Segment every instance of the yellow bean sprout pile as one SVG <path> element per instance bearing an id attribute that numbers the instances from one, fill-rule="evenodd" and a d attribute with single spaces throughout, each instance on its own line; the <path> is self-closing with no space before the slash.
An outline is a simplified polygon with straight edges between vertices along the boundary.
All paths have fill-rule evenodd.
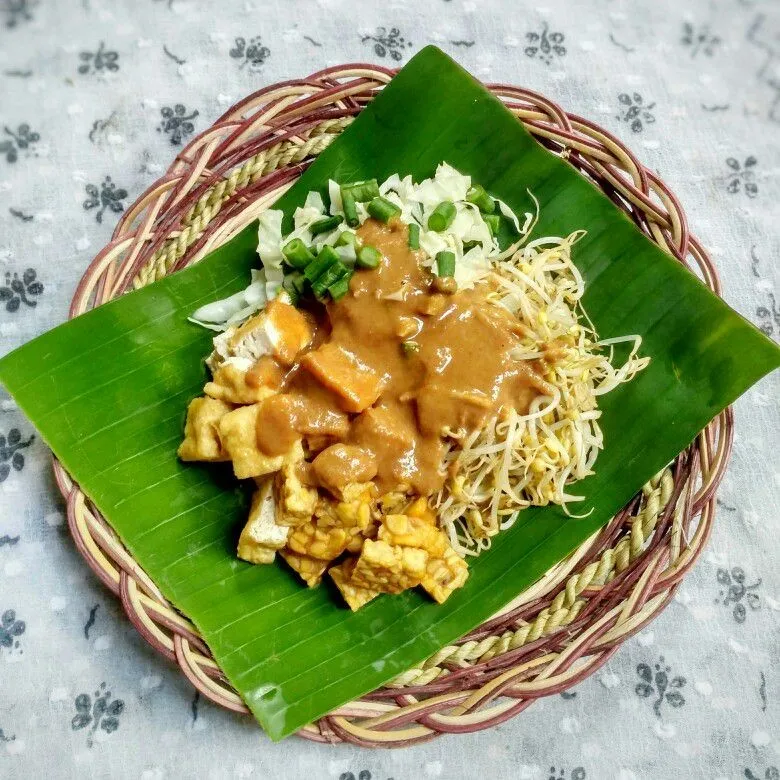
<path id="1" fill-rule="evenodd" d="M 505 409 L 482 429 L 465 436 L 454 433 L 446 464 L 450 477 L 432 501 L 454 549 L 462 555 L 475 555 L 490 546 L 492 536 L 514 524 L 518 511 L 531 506 L 562 505 L 568 513 L 567 505 L 583 498 L 567 492 L 568 485 L 591 474 L 603 442 L 597 398 L 634 377 L 650 360 L 637 356 L 642 341 L 638 335 L 599 340 L 582 307 L 584 280 L 571 259 L 572 249 L 585 232 L 580 230 L 565 238 L 544 236 L 522 246 L 522 241 L 491 259 L 491 273 L 482 281 L 491 287 L 490 299 L 513 313 L 527 328 L 522 349 L 515 357 L 528 360 L 546 357 L 550 394 L 536 397 L 526 415 Z M 630 342 L 630 354 L 621 367 L 613 366 L 615 344 Z"/>

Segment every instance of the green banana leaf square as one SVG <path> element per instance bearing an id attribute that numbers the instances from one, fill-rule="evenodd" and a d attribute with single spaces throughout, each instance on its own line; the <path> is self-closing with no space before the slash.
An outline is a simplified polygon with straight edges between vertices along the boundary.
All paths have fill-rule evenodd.
<path id="1" fill-rule="evenodd" d="M 236 559 L 235 544 L 248 507 L 247 494 L 225 466 L 182 465 L 176 458 L 187 402 L 200 393 L 206 377 L 202 359 L 210 350 L 210 334 L 186 321 L 199 305 L 243 289 L 257 260 L 253 225 L 195 266 L 96 309 L 41 336 L 0 360 L 0 379 L 161 591 L 197 625 L 219 664 L 272 739 L 279 740 L 340 705 L 378 687 L 491 616 L 598 529 L 716 415 L 780 361 L 779 349 L 638 231 L 626 215 L 564 161 L 542 148 L 496 98 L 437 48 L 421 50 L 277 204 L 289 217 L 311 189 L 325 191 L 327 180 L 383 179 L 393 173 L 427 178 L 444 159 L 520 212 L 527 210 L 529 189 L 542 205 L 535 236 L 567 234 L 580 228 L 588 231 L 573 253 L 588 286 L 584 304 L 601 337 L 639 333 L 651 365 L 633 381 L 602 398 L 605 445 L 594 474 L 578 486 L 586 519 L 572 519 L 556 508 L 526 510 L 512 529 L 498 536 L 490 550 L 471 562 L 468 584 L 441 606 L 415 592 L 378 598 L 353 615 L 326 585 L 308 590 L 283 565 L 253 566 Z"/>

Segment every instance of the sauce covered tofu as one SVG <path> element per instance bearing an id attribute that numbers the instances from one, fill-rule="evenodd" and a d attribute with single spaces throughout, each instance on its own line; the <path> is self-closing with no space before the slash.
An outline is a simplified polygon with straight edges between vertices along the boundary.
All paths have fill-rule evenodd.
<path id="1" fill-rule="evenodd" d="M 381 376 L 373 369 L 358 358 L 355 354 L 333 342 L 329 342 L 316 350 L 308 353 L 301 360 L 302 367 L 312 374 L 321 384 L 337 396 L 339 406 L 346 412 L 359 413 L 371 406 L 378 399 L 382 389 Z"/>

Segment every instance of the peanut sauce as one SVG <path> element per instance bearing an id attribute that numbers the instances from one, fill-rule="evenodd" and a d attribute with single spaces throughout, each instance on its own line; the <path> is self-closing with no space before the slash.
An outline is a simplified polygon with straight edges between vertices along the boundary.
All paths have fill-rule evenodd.
<path id="1" fill-rule="evenodd" d="M 382 254 L 381 264 L 374 270 L 357 270 L 352 277 L 349 292 L 338 301 L 330 303 L 317 319 L 316 349 L 300 356 L 285 380 L 284 391 L 263 401 L 258 418 L 258 444 L 267 454 L 278 454 L 303 435 L 310 448 L 324 449 L 329 445 L 350 445 L 349 456 L 324 458 L 329 486 L 358 481 L 356 472 L 368 473 L 356 466 L 358 461 L 376 468 L 375 482 L 382 493 L 402 487 L 424 497 L 438 490 L 444 482 L 443 461 L 448 433 L 476 430 L 503 407 L 525 412 L 532 401 L 546 386 L 530 362 L 514 359 L 511 352 L 520 346 L 518 322 L 509 312 L 487 300 L 487 285 L 446 295 L 436 291 L 433 274 L 421 265 L 422 253 L 408 249 L 407 227 L 398 221 L 386 225 L 370 219 L 356 231 L 364 244 L 375 246 Z"/>

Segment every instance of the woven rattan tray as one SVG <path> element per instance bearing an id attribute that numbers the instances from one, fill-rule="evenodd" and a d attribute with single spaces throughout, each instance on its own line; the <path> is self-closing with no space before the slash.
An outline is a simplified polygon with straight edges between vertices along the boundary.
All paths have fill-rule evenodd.
<path id="1" fill-rule="evenodd" d="M 379 690 L 345 706 L 299 731 L 301 736 L 323 742 L 345 741 L 368 746 L 401 746 L 449 732 L 471 732 L 506 721 L 539 698 L 564 691 L 600 667 L 623 641 L 658 616 L 708 541 L 714 512 L 715 492 L 728 461 L 732 439 L 732 414 L 727 409 L 665 470 L 656 476 L 608 525 L 485 624 Z M 237 233 L 281 195 L 394 75 L 392 69 L 356 64 L 326 69 L 302 80 L 282 82 L 260 90 L 236 105 L 178 155 L 168 171 L 125 212 L 108 244 L 92 262 L 80 282 L 70 309 L 71 317 L 193 263 Z M 492 90 L 543 145 L 561 155 L 605 192 L 657 244 L 701 276 L 710 289 L 720 293 L 717 275 L 701 245 L 688 231 L 684 212 L 670 189 L 613 136 L 590 121 L 572 115 L 537 93 L 511 86 L 493 85 Z M 171 606 L 122 545 L 103 518 L 56 460 L 56 480 L 67 502 L 68 524 L 79 551 L 106 586 L 119 597 L 130 620 L 153 647 L 175 663 L 205 697 L 237 713 L 249 711 L 221 672 L 193 625 Z"/>

